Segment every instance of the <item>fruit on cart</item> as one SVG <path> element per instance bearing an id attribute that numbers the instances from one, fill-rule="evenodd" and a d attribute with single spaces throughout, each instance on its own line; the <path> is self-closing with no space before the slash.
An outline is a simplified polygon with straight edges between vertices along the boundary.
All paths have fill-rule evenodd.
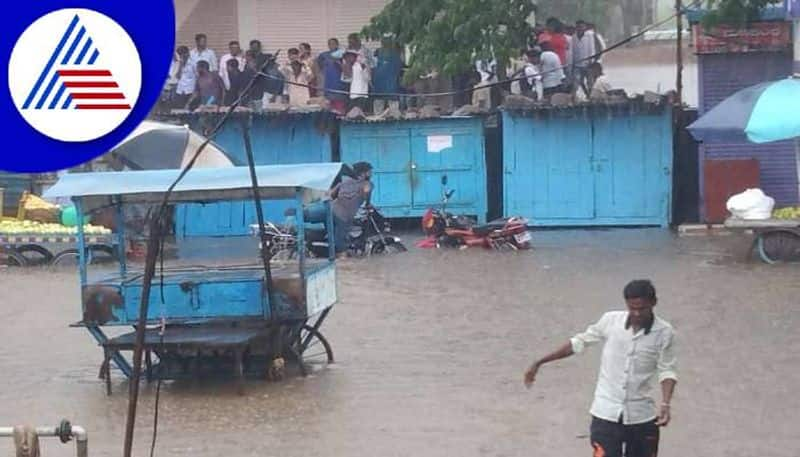
<path id="1" fill-rule="evenodd" d="M 773 217 L 777 219 L 800 219 L 800 207 L 787 207 L 778 209 L 773 212 Z"/>
<path id="2" fill-rule="evenodd" d="M 25 191 L 20 200 L 17 218 L 23 220 L 32 220 L 44 223 L 60 223 L 61 219 L 61 208 L 57 205 L 48 202 L 33 194 Z"/>
<path id="3" fill-rule="evenodd" d="M 43 223 L 29 220 L 9 219 L 4 219 L 0 221 L 0 234 L 6 234 L 13 235 L 20 234 L 43 235 L 73 235 L 77 234 L 77 227 L 68 227 L 60 224 L 50 223 Z M 112 231 L 104 227 L 88 224 L 84 226 L 84 232 L 88 235 L 103 235 L 110 234 Z"/>

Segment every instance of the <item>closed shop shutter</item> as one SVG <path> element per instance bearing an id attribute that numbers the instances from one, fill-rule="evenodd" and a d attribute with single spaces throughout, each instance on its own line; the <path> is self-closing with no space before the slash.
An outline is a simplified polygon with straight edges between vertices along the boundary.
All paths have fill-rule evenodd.
<path id="1" fill-rule="evenodd" d="M 700 113 L 706 112 L 725 98 L 737 91 L 762 82 L 782 79 L 791 73 L 792 54 L 784 52 L 760 52 L 762 53 L 706 55 L 699 56 L 700 86 Z M 706 159 L 757 159 L 760 166 L 760 174 L 761 188 L 781 205 L 795 204 L 798 200 L 798 183 L 797 162 L 793 143 L 788 141 L 764 144 L 740 143 L 723 144 L 717 143 L 702 144 L 701 148 Z"/>

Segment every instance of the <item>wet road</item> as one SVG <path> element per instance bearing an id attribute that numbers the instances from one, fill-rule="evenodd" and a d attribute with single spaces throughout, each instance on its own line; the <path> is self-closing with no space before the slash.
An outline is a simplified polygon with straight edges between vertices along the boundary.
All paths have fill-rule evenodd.
<path id="1" fill-rule="evenodd" d="M 339 363 L 316 376 L 270 384 L 251 381 L 244 397 L 237 396 L 229 383 L 164 384 L 157 455 L 228 456 L 453 456 L 588 455 L 588 413 L 599 357 L 599 350 L 543 368 L 532 391 L 522 387 L 522 372 L 533 358 L 549 351 L 609 309 L 619 308 L 621 288 L 629 278 L 652 277 L 660 294 L 659 312 L 680 331 L 680 379 L 674 404 L 674 421 L 662 436 L 662 456 L 800 456 L 800 437 L 796 432 L 800 398 L 796 393 L 800 380 L 800 316 L 800 267 L 740 263 L 734 238 L 676 238 L 662 230 L 578 231 L 536 232 L 537 251 L 523 254 L 416 250 L 398 257 L 342 261 L 340 268 L 340 301 L 323 329 L 332 344 Z M 0 424 L 56 422 L 63 417 L 89 428 L 91 456 L 121 456 L 127 384 L 117 372 L 114 378 L 115 394 L 109 398 L 97 376 L 101 353 L 85 331 L 66 327 L 78 318 L 77 277 L 71 272 L 0 270 L 0 332 L 3 336 L 0 357 L 4 386 L 0 391 Z M 138 426 L 136 455 L 148 455 L 154 391 L 144 386 Z M 74 456 L 74 449 L 46 440 L 44 456 Z M 0 442 L 0 454 L 11 449 L 9 441 Z"/>

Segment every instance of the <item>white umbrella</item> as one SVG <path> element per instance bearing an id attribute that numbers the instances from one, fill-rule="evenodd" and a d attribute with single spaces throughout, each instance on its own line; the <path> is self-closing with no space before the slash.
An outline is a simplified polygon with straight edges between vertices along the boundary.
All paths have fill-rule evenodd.
<path id="1" fill-rule="evenodd" d="M 136 170 L 171 169 L 184 168 L 206 138 L 189 129 L 187 125 L 177 125 L 151 121 L 145 121 L 109 153 L 116 163 L 115 168 L 126 168 Z M 204 149 L 194 166 L 198 168 L 222 168 L 235 166 L 228 154 L 218 145 L 211 142 Z"/>

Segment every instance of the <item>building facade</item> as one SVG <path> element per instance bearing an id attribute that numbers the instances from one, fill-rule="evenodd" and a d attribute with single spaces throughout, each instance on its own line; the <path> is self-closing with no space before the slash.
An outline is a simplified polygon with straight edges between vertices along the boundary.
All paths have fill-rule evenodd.
<path id="1" fill-rule="evenodd" d="M 239 40 L 245 50 L 250 40 L 258 39 L 263 43 L 264 52 L 273 52 L 280 49 L 284 57 L 287 50 L 303 42 L 311 43 L 314 52 L 326 51 L 328 38 L 337 37 L 344 47 L 348 33 L 358 32 L 369 23 L 370 18 L 379 13 L 390 0 L 175 0 L 176 16 L 177 44 L 193 47 L 195 34 L 204 33 L 208 36 L 209 47 L 220 57 L 227 52 L 228 43 L 233 40 Z"/>
<path id="2" fill-rule="evenodd" d="M 699 22 L 701 15 L 690 17 L 694 23 L 695 49 L 698 59 L 698 110 L 701 115 L 737 91 L 759 83 L 783 79 L 792 75 L 792 23 L 786 20 L 785 8 L 776 8 L 764 14 L 762 21 L 750 24 L 745 28 L 722 26 L 706 31 Z M 778 206 L 795 204 L 800 200 L 799 183 L 800 162 L 793 140 L 759 145 L 751 143 L 729 143 L 701 144 L 699 153 L 701 201 L 701 212 L 706 213 L 704 185 L 704 168 L 707 160 L 757 159 L 760 185 L 765 193 L 774 197 Z"/>

